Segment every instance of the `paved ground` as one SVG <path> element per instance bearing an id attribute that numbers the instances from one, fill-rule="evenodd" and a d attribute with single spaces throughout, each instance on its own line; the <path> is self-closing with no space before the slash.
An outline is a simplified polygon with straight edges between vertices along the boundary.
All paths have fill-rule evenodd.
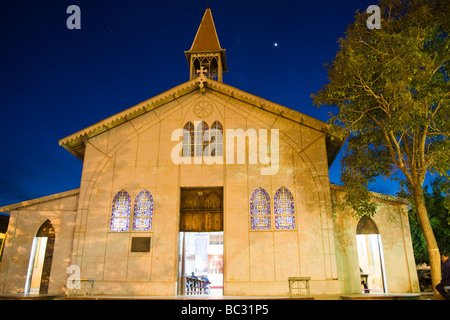
<path id="1" fill-rule="evenodd" d="M 63 295 L 53 295 L 49 294 L 45 295 L 4 294 L 0 294 L 0 300 L 441 300 L 440 297 L 436 297 L 429 293 L 415 294 L 391 293 L 389 294 L 378 294 L 326 295 L 312 295 L 308 297 L 304 296 L 293 297 L 293 298 L 282 296 L 284 297 L 252 296 L 214 296 L 200 295 L 196 296 L 191 295 L 185 296 L 119 296 L 109 295 L 79 296 L 73 296 L 67 297 Z"/>

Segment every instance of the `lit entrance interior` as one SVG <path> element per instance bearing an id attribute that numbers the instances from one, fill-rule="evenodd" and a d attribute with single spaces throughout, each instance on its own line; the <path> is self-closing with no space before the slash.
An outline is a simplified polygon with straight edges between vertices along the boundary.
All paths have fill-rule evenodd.
<path id="1" fill-rule="evenodd" d="M 362 293 L 387 293 L 387 288 L 385 280 L 386 278 L 384 272 L 384 263 L 381 239 L 375 224 L 369 217 L 364 217 L 358 222 L 357 233 L 357 245 L 360 271 L 362 280 L 364 279 L 366 285 L 362 285 Z"/>
<path id="2" fill-rule="evenodd" d="M 181 188 L 180 199 L 179 254 L 179 278 L 177 291 L 179 295 L 223 295 L 223 187 L 205 187 L 197 188 Z M 201 277 L 208 278 L 202 281 Z"/>
<path id="3" fill-rule="evenodd" d="M 33 240 L 29 263 L 27 274 L 27 279 L 24 292 L 27 294 L 44 294 L 48 293 L 48 289 L 53 253 L 55 234 L 53 227 L 48 219 L 40 228 Z"/>
<path id="4" fill-rule="evenodd" d="M 223 232 L 180 232 L 179 242 L 180 254 L 180 263 L 179 267 L 180 281 L 179 295 L 207 295 L 218 296 L 223 295 Z M 204 281 L 195 281 L 197 278 Z"/>

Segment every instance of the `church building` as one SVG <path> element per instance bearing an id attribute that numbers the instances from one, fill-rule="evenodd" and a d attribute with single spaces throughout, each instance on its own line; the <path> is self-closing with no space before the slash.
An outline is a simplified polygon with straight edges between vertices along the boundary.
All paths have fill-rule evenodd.
<path id="1" fill-rule="evenodd" d="M 329 183 L 329 169 L 345 142 L 330 135 L 327 123 L 225 84 L 222 75 L 227 72 L 226 51 L 221 46 L 209 7 L 205 12 L 191 48 L 185 52 L 189 68 L 189 80 L 169 90 L 60 140 L 60 145 L 83 163 L 80 185 L 77 189 L 2 207 L 0 211 L 10 215 L 0 268 L 0 293 L 51 294 L 67 294 L 69 276 L 95 280 L 93 295 L 172 296 L 189 294 L 189 276 L 207 277 L 210 283 L 207 294 L 228 296 L 289 296 L 289 277 L 310 277 L 310 294 L 383 293 L 404 293 L 419 292 L 409 226 L 406 200 L 371 192 L 378 207 L 375 217 L 356 219 L 350 210 L 341 208 L 346 191 L 344 187 Z"/>

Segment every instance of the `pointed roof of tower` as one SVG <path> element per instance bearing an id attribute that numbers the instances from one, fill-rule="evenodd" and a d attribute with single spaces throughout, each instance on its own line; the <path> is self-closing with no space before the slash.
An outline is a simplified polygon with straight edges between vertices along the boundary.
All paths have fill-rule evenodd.
<path id="1" fill-rule="evenodd" d="M 210 8 L 207 8 L 205 12 L 197 33 L 190 50 L 188 52 L 192 53 L 195 52 L 210 52 L 221 51 L 225 50 L 221 48 Z"/>
<path id="2" fill-rule="evenodd" d="M 222 62 L 223 72 L 227 72 L 226 58 L 225 55 L 226 50 L 221 48 L 219 40 L 210 8 L 207 8 L 205 12 L 191 47 L 189 51 L 185 51 L 186 57 L 189 63 L 191 54 L 200 53 L 214 53 L 219 52 L 222 58 Z"/>

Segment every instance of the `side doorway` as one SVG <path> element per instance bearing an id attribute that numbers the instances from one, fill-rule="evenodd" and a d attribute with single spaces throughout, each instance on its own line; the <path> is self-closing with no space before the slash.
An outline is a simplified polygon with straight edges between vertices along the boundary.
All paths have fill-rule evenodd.
<path id="1" fill-rule="evenodd" d="M 358 223 L 356 235 L 357 241 L 357 246 L 362 288 L 363 293 L 387 293 L 387 288 L 384 263 L 383 247 L 382 246 L 381 237 L 373 220 L 366 216 L 364 216 Z"/>
<path id="2" fill-rule="evenodd" d="M 43 223 L 33 240 L 28 269 L 26 283 L 24 292 L 27 294 L 47 294 L 49 285 L 55 238 L 55 232 L 51 222 L 48 220 Z"/>

